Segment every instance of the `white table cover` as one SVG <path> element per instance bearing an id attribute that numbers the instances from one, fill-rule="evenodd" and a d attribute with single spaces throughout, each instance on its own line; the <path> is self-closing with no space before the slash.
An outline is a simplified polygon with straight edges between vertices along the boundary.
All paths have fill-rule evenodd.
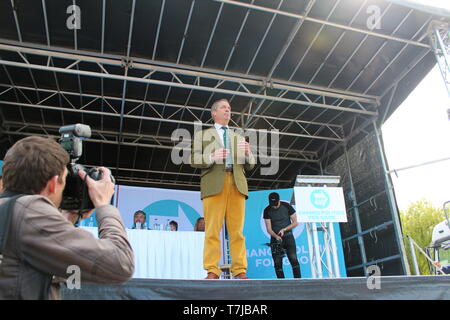
<path id="1" fill-rule="evenodd" d="M 185 279 L 202 279 L 206 276 L 206 272 L 203 268 L 203 256 L 204 232 L 193 232 L 185 231 L 179 232 L 148 230 L 139 230 L 127 229 L 128 238 L 133 249 L 135 257 L 135 272 L 132 278 Z M 98 231 L 96 227 L 81 227 L 90 232 L 96 237 L 98 237 Z"/>

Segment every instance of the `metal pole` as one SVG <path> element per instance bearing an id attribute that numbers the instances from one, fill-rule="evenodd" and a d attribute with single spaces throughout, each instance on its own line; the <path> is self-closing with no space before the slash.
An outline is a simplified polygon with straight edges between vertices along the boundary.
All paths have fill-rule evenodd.
<path id="1" fill-rule="evenodd" d="M 350 167 L 350 163 L 348 155 L 347 148 L 346 144 L 344 144 L 344 154 L 345 154 L 347 170 L 349 175 L 350 188 L 352 195 L 353 208 L 354 212 L 357 234 L 360 234 L 361 234 L 362 230 L 360 220 L 359 212 L 359 208 L 358 207 L 353 204 L 357 203 L 356 198 L 355 188 L 354 188 L 352 176 Z M 367 276 L 367 271 L 366 267 L 367 261 L 365 250 L 364 241 L 362 236 L 358 235 L 358 243 L 362 260 L 362 263 L 363 267 L 365 276 Z"/>
<path id="2" fill-rule="evenodd" d="M 313 279 L 317 278 L 316 267 L 314 261 L 314 248 L 312 242 L 311 228 L 310 223 L 305 223 L 307 234 L 308 243 L 309 259 L 310 266 L 311 270 L 311 275 Z"/>
<path id="3" fill-rule="evenodd" d="M 449 69 L 450 67 L 450 58 L 447 52 L 447 49 L 439 31 L 438 27 L 435 23 L 433 28 L 435 35 L 440 47 L 442 55 L 443 55 L 447 69 Z M 448 27 L 448 25 L 444 26 L 447 27 Z M 448 32 L 448 30 L 445 31 Z"/>
<path id="4" fill-rule="evenodd" d="M 411 275 L 407 259 L 406 252 L 403 241 L 399 215 L 396 205 L 393 189 L 385 160 L 385 156 L 381 140 L 381 134 L 378 129 L 374 119 L 372 122 L 375 132 L 383 172 L 385 179 L 385 186 L 388 200 L 391 211 L 392 219 L 394 223 L 394 229 L 397 243 L 399 248 L 400 258 L 404 273 L 407 275 Z"/>
<path id="5" fill-rule="evenodd" d="M 439 26 L 446 29 L 449 27 L 445 24 L 439 24 L 441 23 L 433 20 L 430 24 L 432 31 L 430 34 L 430 42 L 431 42 L 434 54 L 447 90 L 448 95 L 450 96 L 450 59 L 444 42 L 439 31 Z"/>
<path id="6" fill-rule="evenodd" d="M 327 229 L 326 223 L 322 223 L 321 225 L 324 233 L 323 232 L 324 244 L 324 248 L 326 256 L 326 262 L 328 274 L 329 279 L 330 278 L 335 278 L 333 270 L 332 263 L 330 248 L 330 243 L 331 239 L 329 235 L 329 233 Z"/>
<path id="7" fill-rule="evenodd" d="M 117 142 L 117 149 L 116 164 L 116 168 L 115 173 L 117 176 L 119 172 L 118 167 L 119 169 L 120 159 L 120 153 L 122 141 L 123 131 L 124 113 L 127 84 L 127 80 L 123 81 L 122 93 L 121 108 L 119 122 L 119 130 Z M 124 66 L 125 70 L 124 74 L 126 78 L 128 76 L 129 64 L 126 62 Z M 133 8 L 134 6 L 134 1 L 133 3 Z"/>
<path id="8" fill-rule="evenodd" d="M 425 258 L 433 264 L 434 264 L 434 262 L 426 253 L 414 240 L 410 237 L 412 243 L 419 251 L 420 252 L 425 256 Z M 439 267 L 435 266 L 436 270 L 440 272 L 441 274 L 445 275 L 441 267 Z"/>
<path id="9" fill-rule="evenodd" d="M 337 278 L 341 277 L 340 276 L 340 268 L 339 264 L 337 248 L 334 230 L 334 223 L 330 222 L 329 225 L 330 236 L 331 240 L 332 253 L 334 272 L 334 276 Z"/>
<path id="10" fill-rule="evenodd" d="M 320 254 L 320 244 L 318 238 L 318 234 L 317 227 L 316 223 L 311 223 L 312 225 L 312 232 L 314 244 L 312 245 L 314 246 L 315 262 L 317 269 L 317 274 L 318 278 L 323 278 L 322 265 L 322 263 Z"/>
<path id="11" fill-rule="evenodd" d="M 420 271 L 419 269 L 416 255 L 415 250 L 412 239 L 408 234 L 407 237 L 409 241 L 410 248 L 413 264 L 415 272 L 416 275 L 420 275 Z"/>

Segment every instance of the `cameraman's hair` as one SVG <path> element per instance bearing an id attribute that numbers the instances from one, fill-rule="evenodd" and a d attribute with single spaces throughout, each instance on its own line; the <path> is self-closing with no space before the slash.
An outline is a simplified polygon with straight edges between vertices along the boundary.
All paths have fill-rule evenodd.
<path id="1" fill-rule="evenodd" d="M 3 183 L 4 189 L 18 193 L 25 194 L 39 194 L 45 187 L 49 179 L 59 174 L 58 180 L 61 184 L 64 181 L 62 175 L 66 166 L 69 162 L 69 155 L 57 142 L 49 138 L 45 138 L 36 136 L 32 136 L 20 140 L 13 145 L 8 151 L 4 159 L 3 174 Z"/>

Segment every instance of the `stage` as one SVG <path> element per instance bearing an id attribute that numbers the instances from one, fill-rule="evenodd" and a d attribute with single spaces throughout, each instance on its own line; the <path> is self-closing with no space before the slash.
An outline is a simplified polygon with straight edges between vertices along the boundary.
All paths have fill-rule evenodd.
<path id="1" fill-rule="evenodd" d="M 172 300 L 450 300 L 450 276 L 389 276 L 380 278 L 380 289 L 367 289 L 368 278 L 361 277 L 330 279 L 298 279 L 262 280 L 258 279 L 240 280 L 190 280 L 168 279 L 133 279 L 121 285 L 100 285 L 88 283 L 81 283 L 81 289 L 70 290 L 66 288 L 62 291 L 62 299 L 67 300 Z M 374 280 L 368 282 L 374 285 Z"/>
<path id="2" fill-rule="evenodd" d="M 329 1 L 291 0 L 263 1 L 222 0 L 210 1 L 162 0 L 102 1 L 0 1 L 0 159 L 23 136 L 40 136 L 57 140 L 61 138 L 60 127 L 80 123 L 92 127 L 91 136 L 83 141 L 83 154 L 78 163 L 90 168 L 103 166 L 110 169 L 117 183 L 115 204 L 121 213 L 126 227 L 131 228 L 134 211 L 143 210 L 153 230 L 126 231 L 135 256 L 135 278 L 121 285 L 104 285 L 81 283 L 81 289 L 63 289 L 62 299 L 113 300 L 346 300 L 429 300 L 450 298 L 450 276 L 387 276 L 410 274 L 401 221 L 383 139 L 383 125 L 436 64 L 449 72 L 445 53 L 449 47 L 450 11 L 408 0 Z M 256 167 L 245 174 L 249 192 L 245 228 L 249 280 L 204 280 L 202 234 L 192 232 L 196 219 L 203 215 L 200 196 L 202 171 L 191 166 L 190 156 L 194 133 L 213 126 L 210 112 L 213 100 L 227 98 L 232 105 L 230 129 L 243 129 L 258 159 Z M 327 175 L 339 176 L 344 198 L 347 219 L 335 227 L 311 226 L 315 246 L 309 246 L 307 225 L 294 230 L 303 279 L 269 280 L 273 267 L 263 215 L 268 193 L 278 190 L 282 200 L 290 201 L 298 174 L 310 176 Z M 369 289 L 365 275 L 370 266 L 378 266 L 382 272 L 380 288 Z M 314 262 L 319 273 L 349 276 L 335 279 L 310 279 Z M 328 192 L 319 192 L 317 200 L 305 199 L 318 209 L 329 202 Z M 171 233 L 155 227 L 175 220 L 183 232 Z M 333 252 L 340 252 L 337 262 L 319 249 L 330 239 Z M 94 222 L 88 221 L 90 231 L 98 235 Z"/>

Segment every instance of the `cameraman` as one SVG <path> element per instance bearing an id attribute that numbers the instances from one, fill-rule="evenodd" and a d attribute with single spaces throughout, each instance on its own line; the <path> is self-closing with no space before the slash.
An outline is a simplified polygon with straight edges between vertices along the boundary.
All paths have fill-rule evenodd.
<path id="1" fill-rule="evenodd" d="M 98 182 L 87 177 L 86 181 L 90 198 L 95 206 L 99 232 L 99 240 L 88 232 L 73 225 L 78 218 L 77 212 L 60 212 L 58 208 L 61 202 L 66 178 L 68 171 L 66 167 L 69 161 L 68 153 L 54 140 L 34 136 L 25 138 L 15 143 L 8 151 L 4 159 L 3 172 L 3 185 L 5 190 L 0 199 L 0 204 L 4 204 L 11 197 L 17 194 L 25 194 L 16 200 L 11 211 L 12 214 L 2 250 L 3 260 L 0 264 L 0 299 L 60 299 L 59 285 L 52 283 L 54 276 L 66 279 L 74 272 L 68 272 L 68 266 L 78 266 L 80 271 L 81 281 L 110 284 L 122 283 L 130 279 L 134 272 L 134 256 L 119 211 L 109 204 L 114 192 L 114 185 L 111 181 L 109 169 L 99 168 L 104 177 Z M 5 214 L 5 205 L 0 205 L 0 214 Z M 84 181 L 86 173 L 79 170 L 79 175 Z M 85 212 L 82 218 L 88 218 L 93 211 Z"/>
<path id="2" fill-rule="evenodd" d="M 301 278 L 300 266 L 296 254 L 296 243 L 292 231 L 298 224 L 297 221 L 295 209 L 285 202 L 281 202 L 278 193 L 272 192 L 269 196 L 269 205 L 264 210 L 263 216 L 267 231 L 271 236 L 272 258 L 273 256 L 275 270 L 277 278 L 285 278 L 283 270 L 282 257 L 284 255 L 272 249 L 277 245 L 280 246 L 287 251 L 287 256 L 292 267 L 294 278 Z"/>

